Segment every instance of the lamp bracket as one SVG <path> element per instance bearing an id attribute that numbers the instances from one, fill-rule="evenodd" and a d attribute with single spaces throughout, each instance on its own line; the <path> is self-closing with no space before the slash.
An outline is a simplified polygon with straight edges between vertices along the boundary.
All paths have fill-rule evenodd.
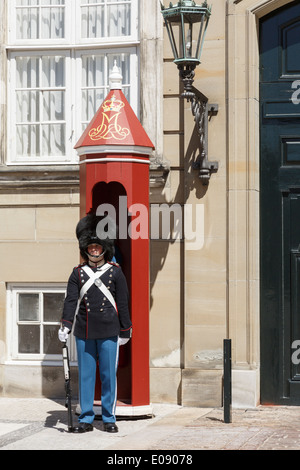
<path id="1" fill-rule="evenodd" d="M 193 163 L 193 168 L 199 171 L 199 177 L 204 185 L 208 184 L 212 173 L 218 172 L 218 161 L 208 161 L 208 123 L 214 115 L 218 114 L 218 104 L 208 104 L 208 98 L 203 95 L 200 91 L 192 87 L 194 95 L 188 99 L 191 103 L 191 109 L 198 132 L 200 144 L 200 152 L 197 161 Z"/>
<path id="2" fill-rule="evenodd" d="M 208 184 L 212 173 L 217 172 L 218 170 L 218 161 L 208 161 L 208 123 L 213 116 L 217 115 L 218 111 L 218 104 L 208 104 L 208 98 L 193 86 L 195 64 L 184 64 L 184 66 L 180 64 L 178 66 L 180 77 L 183 83 L 184 91 L 181 95 L 182 98 L 186 98 L 191 104 L 191 109 L 198 132 L 200 143 L 199 147 L 200 153 L 196 161 L 193 165 L 193 169 L 199 170 L 199 177 L 204 185 Z"/>

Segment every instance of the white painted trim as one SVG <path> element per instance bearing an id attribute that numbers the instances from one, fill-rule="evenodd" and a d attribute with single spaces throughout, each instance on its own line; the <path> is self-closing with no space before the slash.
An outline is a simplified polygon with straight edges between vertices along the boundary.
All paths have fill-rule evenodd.
<path id="1" fill-rule="evenodd" d="M 133 417 L 142 416 L 153 415 L 153 408 L 152 404 L 146 405 L 137 406 L 129 405 L 118 405 L 117 403 L 115 415 L 118 417 L 119 416 L 124 416 L 122 417 L 129 416 Z M 93 408 L 94 412 L 96 416 L 101 416 L 102 414 L 102 409 L 101 405 L 94 405 Z M 76 408 L 76 414 L 81 414 L 81 409 L 79 403 Z"/>
<path id="2" fill-rule="evenodd" d="M 98 146 L 86 146 L 78 148 L 76 150 L 79 156 L 85 155 L 98 154 L 119 154 L 117 155 L 123 154 L 127 154 L 134 155 L 139 154 L 151 156 L 152 154 L 152 149 L 149 147 L 137 146 L 131 145 L 127 146 L 115 145 L 100 145 Z"/>
<path id="3" fill-rule="evenodd" d="M 117 162 L 136 163 L 150 164 L 150 161 L 148 160 L 143 159 L 127 158 L 98 158 L 96 159 L 87 159 L 80 162 L 80 164 L 89 163 L 98 163 Z"/>

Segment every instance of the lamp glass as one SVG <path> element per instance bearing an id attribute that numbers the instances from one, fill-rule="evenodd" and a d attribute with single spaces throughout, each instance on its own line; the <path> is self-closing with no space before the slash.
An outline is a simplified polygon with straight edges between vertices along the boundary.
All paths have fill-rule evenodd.
<path id="1" fill-rule="evenodd" d="M 162 8 L 162 12 L 167 30 L 174 57 L 174 61 L 177 65 L 192 64 L 199 65 L 206 31 L 210 15 L 210 9 L 205 2 L 201 7 L 194 2 L 182 1 L 174 5 L 170 4 L 169 8 Z"/>

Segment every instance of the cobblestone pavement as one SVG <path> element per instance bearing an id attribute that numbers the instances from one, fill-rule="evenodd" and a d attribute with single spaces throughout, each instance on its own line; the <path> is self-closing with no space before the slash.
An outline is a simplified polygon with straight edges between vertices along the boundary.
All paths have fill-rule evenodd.
<path id="1" fill-rule="evenodd" d="M 183 432 L 173 434 L 171 439 L 167 437 L 159 444 L 164 449 L 171 449 L 174 441 L 177 443 L 177 449 L 230 450 L 300 450 L 300 407 L 259 407 L 253 410 L 232 410 L 232 423 L 224 423 L 223 418 L 223 410 L 213 410 L 202 416 L 192 422 L 185 425 Z"/>
<path id="2" fill-rule="evenodd" d="M 153 454 L 162 451 L 176 452 L 206 450 L 300 450 L 300 407 L 267 407 L 261 406 L 254 409 L 240 410 L 232 410 L 232 423 L 224 423 L 222 409 L 188 408 L 165 404 L 153 404 L 153 417 L 138 419 L 126 419 L 122 418 L 118 419 L 119 434 L 104 433 L 101 420 L 94 421 L 94 431 L 80 435 L 67 432 L 67 411 L 62 402 L 45 399 L 16 399 L 0 398 L 0 450 L 105 450 L 105 456 L 122 455 L 122 451 L 148 451 Z"/>

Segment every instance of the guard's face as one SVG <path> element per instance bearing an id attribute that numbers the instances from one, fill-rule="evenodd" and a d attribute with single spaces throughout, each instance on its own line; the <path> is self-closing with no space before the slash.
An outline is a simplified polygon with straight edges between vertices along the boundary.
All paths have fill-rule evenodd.
<path id="1" fill-rule="evenodd" d="M 90 244 L 87 249 L 88 253 L 94 257 L 99 257 L 102 253 L 103 249 L 101 245 L 97 244 Z"/>

